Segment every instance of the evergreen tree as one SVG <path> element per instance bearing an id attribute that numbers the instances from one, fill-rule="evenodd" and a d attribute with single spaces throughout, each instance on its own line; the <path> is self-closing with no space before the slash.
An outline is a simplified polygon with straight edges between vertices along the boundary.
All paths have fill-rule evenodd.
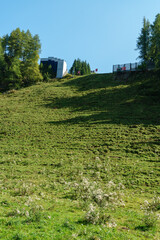
<path id="1" fill-rule="evenodd" d="M 151 45 L 150 56 L 154 63 L 157 68 L 159 68 L 160 66 L 160 14 L 157 14 L 154 22 L 152 26 L 151 27 Z"/>
<path id="2" fill-rule="evenodd" d="M 91 74 L 91 69 L 89 63 L 87 65 L 87 74 Z"/>
<path id="3" fill-rule="evenodd" d="M 81 73 L 82 71 L 82 63 L 80 59 L 78 58 L 76 61 L 76 63 L 75 74 L 80 75 L 83 75 Z M 79 73 L 80 73 L 80 74 L 79 74 Z"/>
<path id="4" fill-rule="evenodd" d="M 71 68 L 70 71 L 71 74 L 80 75 L 90 74 L 91 72 L 89 63 L 85 62 L 87 61 L 82 61 L 79 59 L 75 60 L 77 59 L 75 59 Z"/>
<path id="5" fill-rule="evenodd" d="M 5 66 L 6 68 L 5 62 L 3 50 L 1 40 L 0 38 L 0 89 L 3 85 L 3 81 L 5 76 Z"/>
<path id="6" fill-rule="evenodd" d="M 141 30 L 141 32 L 137 40 L 137 50 L 139 50 L 139 57 L 142 63 L 145 64 L 146 64 L 149 59 L 150 43 L 150 31 L 151 29 L 149 21 L 144 17 L 143 20 L 143 26 Z"/>

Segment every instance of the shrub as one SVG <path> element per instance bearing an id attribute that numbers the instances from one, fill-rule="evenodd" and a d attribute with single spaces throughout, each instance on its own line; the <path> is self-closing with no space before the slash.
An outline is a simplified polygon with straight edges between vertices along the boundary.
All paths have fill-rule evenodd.
<path id="1" fill-rule="evenodd" d="M 152 228 L 156 226 L 157 224 L 158 216 L 154 213 L 156 212 L 148 211 L 146 213 L 145 211 L 144 218 L 144 223 L 146 228 Z"/>
<path id="2" fill-rule="evenodd" d="M 72 190 L 73 197 L 81 202 L 83 207 L 87 210 L 85 217 L 85 221 L 89 222 L 93 224 L 99 224 L 108 222 L 110 218 L 109 212 L 115 209 L 117 206 L 122 205 L 124 206 L 124 203 L 122 199 L 122 195 L 124 187 L 123 184 L 119 183 L 118 185 L 115 184 L 111 181 L 107 183 L 105 189 L 102 189 L 97 182 L 91 182 L 86 178 L 83 177 L 80 182 L 80 183 L 75 182 L 73 183 L 69 183 L 69 186 Z"/>
<path id="3" fill-rule="evenodd" d="M 160 210 L 160 197 L 154 196 L 154 197 L 151 202 L 149 202 L 146 200 L 145 199 L 144 204 L 141 208 L 143 211 L 144 209 L 144 214 L 143 221 L 146 228 L 152 228 L 156 226 L 157 224 L 158 219 L 160 218 L 160 214 L 156 213 L 156 211 Z"/>
<path id="4" fill-rule="evenodd" d="M 64 79 L 68 79 L 72 78 L 72 74 L 67 73 L 63 78 Z"/>

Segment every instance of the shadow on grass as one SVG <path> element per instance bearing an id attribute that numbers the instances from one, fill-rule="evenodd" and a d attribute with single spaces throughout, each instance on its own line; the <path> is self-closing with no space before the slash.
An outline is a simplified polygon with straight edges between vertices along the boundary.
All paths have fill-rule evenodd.
<path id="1" fill-rule="evenodd" d="M 90 223 L 84 219 L 83 219 L 76 221 L 76 224 L 88 225 L 92 225 L 94 224 Z"/>
<path id="2" fill-rule="evenodd" d="M 111 74 L 95 74 L 83 76 L 77 77 L 68 81 L 63 83 L 64 86 L 73 86 L 77 88 L 79 92 L 80 91 L 85 91 L 93 89 L 98 89 L 108 87 L 109 85 L 111 86 L 115 86 L 117 82 L 113 81 L 113 74 L 109 73 Z"/>
<path id="3" fill-rule="evenodd" d="M 145 231 L 149 231 L 149 230 L 154 228 L 152 227 L 151 227 L 144 225 L 140 225 L 141 226 L 137 226 L 135 229 L 135 230 L 139 230 L 145 232 Z"/>
<path id="4" fill-rule="evenodd" d="M 130 125 L 135 124 L 155 124 L 160 125 L 160 101 L 158 93 L 160 94 L 159 90 L 152 89 L 153 91 L 150 90 L 150 79 L 142 81 L 138 80 L 132 81 L 129 84 L 125 82 L 121 81 L 116 81 L 111 78 L 111 75 L 97 75 L 89 76 L 81 77 L 63 83 L 62 85 L 73 85 L 77 87 L 79 92 L 80 91 L 84 93 L 80 94 L 78 92 L 76 96 L 72 96 L 56 98 L 50 97 L 44 100 L 48 103 L 44 106 L 49 108 L 56 109 L 69 108 L 72 113 L 78 112 L 79 113 L 83 112 L 83 115 L 82 115 L 61 121 L 53 121 L 49 123 L 56 124 L 72 124 L 87 123 L 96 124 L 107 123 L 126 124 Z M 91 92 L 87 92 L 88 89 L 96 89 Z M 154 95 L 156 90 L 157 95 Z"/>
<path id="5" fill-rule="evenodd" d="M 69 125 L 76 124 L 86 125 L 87 124 L 93 125 L 94 124 L 121 124 L 126 125 L 139 124 L 148 125 L 153 124 L 158 125 L 159 123 L 159 122 L 156 117 L 151 118 L 146 115 L 136 116 L 135 117 L 133 112 L 128 112 L 125 116 L 124 112 L 116 112 L 113 110 L 108 113 L 108 111 L 104 112 L 97 113 L 88 115 L 82 115 L 75 117 L 59 121 L 51 121 L 47 123 L 55 125 L 65 124 Z"/>

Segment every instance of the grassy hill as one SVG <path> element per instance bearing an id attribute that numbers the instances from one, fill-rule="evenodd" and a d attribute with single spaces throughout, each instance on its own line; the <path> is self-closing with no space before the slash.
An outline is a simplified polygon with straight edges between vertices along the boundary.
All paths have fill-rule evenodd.
<path id="1" fill-rule="evenodd" d="M 57 239 L 88 239 L 92 240 L 107 239 L 160 239 L 160 220 L 156 220 L 156 214 L 160 212 L 160 200 L 156 197 L 160 196 L 160 80 L 158 71 L 148 73 L 133 73 L 126 79 L 119 78 L 115 79 L 112 74 L 97 74 L 69 79 L 55 80 L 49 83 L 42 83 L 17 91 L 13 90 L 0 95 L 0 167 L 1 171 L 0 178 L 0 239 Z M 148 200 L 150 209 L 154 211 L 154 215 L 150 212 L 145 216 L 145 210 L 140 207 L 145 205 Z M 91 212 L 91 203 L 97 208 Z M 153 203 L 153 197 L 157 199 Z"/>

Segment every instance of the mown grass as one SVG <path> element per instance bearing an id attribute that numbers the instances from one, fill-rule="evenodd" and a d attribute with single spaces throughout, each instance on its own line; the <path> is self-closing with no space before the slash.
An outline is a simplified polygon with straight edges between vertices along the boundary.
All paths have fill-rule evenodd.
<path id="1" fill-rule="evenodd" d="M 145 200 L 151 201 L 154 195 L 160 195 L 160 87 L 160 80 L 158 71 L 149 73 L 135 73 L 125 80 L 115 80 L 112 74 L 99 74 L 69 79 L 55 80 L 49 83 L 43 83 L 16 91 L 12 91 L 0 95 L 0 112 L 1 116 L 0 133 L 0 167 L 1 171 L 0 178 L 0 239 L 7 239 L 108 239 L 160 239 L 159 222 L 151 228 L 146 228 L 144 224 L 144 213 L 140 207 Z M 105 224 L 97 224 L 85 223 L 85 210 L 79 200 L 74 198 L 72 193 L 73 189 L 68 189 L 68 184 L 81 181 L 82 177 L 87 178 L 90 182 L 95 181 L 103 190 L 109 181 L 116 183 L 123 183 L 125 187 L 123 199 L 126 205 L 122 207 L 118 207 L 114 210 L 108 209 L 109 213 L 116 223 L 116 227 L 110 228 Z"/>

